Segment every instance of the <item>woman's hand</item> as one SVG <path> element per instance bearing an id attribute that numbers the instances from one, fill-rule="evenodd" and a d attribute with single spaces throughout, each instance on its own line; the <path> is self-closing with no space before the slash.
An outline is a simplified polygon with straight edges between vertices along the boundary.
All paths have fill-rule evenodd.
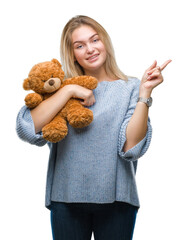
<path id="1" fill-rule="evenodd" d="M 140 97 L 144 97 L 146 98 L 150 97 L 152 90 L 157 86 L 163 82 L 163 77 L 161 73 L 164 68 L 171 62 L 171 60 L 167 60 L 165 63 L 160 66 L 157 66 L 157 61 L 154 61 L 154 62 L 145 72 L 143 76 L 141 81 L 139 95 Z"/>
<path id="2" fill-rule="evenodd" d="M 80 103 L 85 106 L 90 106 L 94 104 L 95 102 L 95 98 L 92 90 L 86 88 L 78 85 L 76 84 L 71 84 L 64 86 L 69 89 L 67 90 L 70 91 L 71 95 L 73 98 L 77 98 L 81 99 Z"/>

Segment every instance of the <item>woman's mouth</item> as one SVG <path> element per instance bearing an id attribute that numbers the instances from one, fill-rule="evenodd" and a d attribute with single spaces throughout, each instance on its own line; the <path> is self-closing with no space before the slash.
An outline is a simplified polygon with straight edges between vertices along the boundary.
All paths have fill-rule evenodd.
<path id="1" fill-rule="evenodd" d="M 90 62 L 94 61 L 98 59 L 99 54 L 95 54 L 86 59 L 89 61 Z"/>

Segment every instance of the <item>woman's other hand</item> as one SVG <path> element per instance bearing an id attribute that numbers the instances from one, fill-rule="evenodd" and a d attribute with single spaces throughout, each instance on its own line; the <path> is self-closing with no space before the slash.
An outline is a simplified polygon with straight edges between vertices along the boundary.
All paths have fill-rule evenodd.
<path id="1" fill-rule="evenodd" d="M 85 106 L 90 106 L 94 104 L 95 102 L 95 98 L 92 90 L 86 88 L 75 84 L 72 84 L 64 86 L 69 89 L 68 90 L 71 92 L 71 96 L 74 98 L 78 98 L 81 99 L 80 103 Z"/>
<path id="2" fill-rule="evenodd" d="M 162 66 L 157 66 L 157 61 L 155 60 L 153 64 L 146 70 L 142 78 L 140 86 L 140 92 L 139 96 L 142 97 L 146 97 L 144 98 L 150 97 L 152 90 L 157 86 L 163 82 L 162 70 L 173 60 L 168 60 L 161 65 Z"/>

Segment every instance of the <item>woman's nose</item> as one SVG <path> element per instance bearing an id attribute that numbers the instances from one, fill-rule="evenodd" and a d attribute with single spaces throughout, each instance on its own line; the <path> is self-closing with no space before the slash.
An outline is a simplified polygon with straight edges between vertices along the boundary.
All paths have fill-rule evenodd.
<path id="1" fill-rule="evenodd" d="M 87 53 L 89 53 L 89 54 L 94 52 L 94 48 L 89 44 L 87 46 Z"/>

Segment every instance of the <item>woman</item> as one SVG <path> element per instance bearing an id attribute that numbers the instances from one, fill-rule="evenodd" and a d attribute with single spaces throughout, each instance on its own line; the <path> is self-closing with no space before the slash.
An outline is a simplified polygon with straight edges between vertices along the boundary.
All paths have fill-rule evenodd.
<path id="1" fill-rule="evenodd" d="M 82 129 L 73 129 L 70 125 L 67 137 L 56 144 L 48 143 L 50 150 L 50 154 L 47 179 L 46 198 L 46 207 L 51 210 L 51 221 L 53 237 L 55 240 L 64 239 L 91 239 L 92 231 L 96 240 L 112 240 L 123 239 L 128 240 L 132 239 L 137 212 L 140 206 L 137 191 L 135 177 L 137 161 L 147 150 L 150 143 L 152 132 L 147 110 L 151 104 L 151 91 L 164 80 L 161 72 L 171 60 L 166 61 L 162 66 L 158 67 L 156 61 L 146 70 L 140 83 L 138 79 L 128 77 L 120 71 L 116 63 L 110 38 L 104 28 L 94 20 L 85 16 L 76 16 L 67 23 L 63 31 L 61 41 L 61 51 L 63 66 L 67 78 L 79 75 L 90 75 L 98 78 L 98 87 L 92 91 L 77 85 L 67 85 L 37 107 L 31 111 L 24 106 L 19 113 L 17 120 L 17 131 L 20 138 L 32 144 L 42 146 L 47 143 L 42 137 L 41 128 L 52 119 L 71 97 L 79 98 L 82 104 L 93 110 L 94 120 L 89 126 Z"/>

